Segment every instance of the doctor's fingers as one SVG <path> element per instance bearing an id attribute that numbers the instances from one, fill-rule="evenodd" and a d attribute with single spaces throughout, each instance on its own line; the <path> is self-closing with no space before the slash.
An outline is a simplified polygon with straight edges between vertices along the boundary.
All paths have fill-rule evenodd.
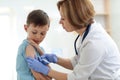
<path id="1" fill-rule="evenodd" d="M 28 64 L 32 64 L 34 61 L 34 59 L 30 57 L 27 57 L 26 60 Z"/>

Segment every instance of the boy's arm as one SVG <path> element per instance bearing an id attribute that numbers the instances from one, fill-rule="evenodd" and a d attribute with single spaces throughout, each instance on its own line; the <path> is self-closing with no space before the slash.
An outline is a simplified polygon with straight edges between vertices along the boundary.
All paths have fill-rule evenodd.
<path id="1" fill-rule="evenodd" d="M 36 48 L 40 55 L 43 55 L 44 54 L 42 50 L 41 50 L 39 46 L 36 46 Z"/>
<path id="2" fill-rule="evenodd" d="M 35 77 L 35 80 L 51 80 L 51 78 L 42 74 L 37 72 L 33 70 L 31 70 L 31 71 Z"/>
<path id="3" fill-rule="evenodd" d="M 35 51 L 33 47 L 34 46 L 28 45 L 26 48 L 26 57 L 30 57 L 35 58 Z M 47 76 L 43 76 L 43 75 L 39 73 L 34 71 L 35 70 L 31 70 L 32 73 L 36 80 L 49 80 L 51 79 L 47 79 Z"/>
<path id="4" fill-rule="evenodd" d="M 38 54 L 43 55 L 44 54 L 40 48 L 39 45 L 36 44 L 33 40 L 29 39 L 28 38 L 29 43 L 36 48 L 36 50 L 40 53 Z"/>

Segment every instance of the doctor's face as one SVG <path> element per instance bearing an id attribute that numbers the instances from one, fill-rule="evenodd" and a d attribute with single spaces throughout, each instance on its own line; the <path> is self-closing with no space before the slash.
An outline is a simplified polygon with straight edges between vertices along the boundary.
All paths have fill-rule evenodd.
<path id="1" fill-rule="evenodd" d="M 43 40 L 44 39 L 49 28 L 48 25 L 41 26 L 37 25 L 35 26 L 34 24 L 30 24 L 28 27 L 28 25 L 24 25 L 24 27 L 27 33 L 27 38 L 32 40 L 37 44 L 39 45 Z"/>
<path id="2" fill-rule="evenodd" d="M 62 7 L 60 9 L 60 14 L 61 18 L 59 22 L 59 23 L 63 25 L 62 26 L 67 32 L 71 32 L 75 30 L 74 28 L 69 22 L 66 16 L 64 15 Z"/>

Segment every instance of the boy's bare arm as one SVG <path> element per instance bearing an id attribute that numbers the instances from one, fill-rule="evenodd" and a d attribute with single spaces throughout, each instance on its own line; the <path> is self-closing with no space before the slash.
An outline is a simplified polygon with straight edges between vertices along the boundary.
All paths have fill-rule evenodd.
<path id="1" fill-rule="evenodd" d="M 40 48 L 39 45 L 36 44 L 33 40 L 29 39 L 28 38 L 29 43 L 36 48 L 40 55 L 43 55 L 44 54 Z"/>
<path id="2" fill-rule="evenodd" d="M 33 46 L 29 45 L 26 47 L 26 57 L 30 57 L 35 58 L 35 51 Z M 31 71 L 36 80 L 50 80 L 48 77 L 43 75 L 39 73 L 34 71 L 34 70 L 31 69 Z"/>
<path id="3" fill-rule="evenodd" d="M 35 78 L 35 80 L 51 80 L 51 78 L 42 74 L 37 72 L 33 70 L 31 70 L 31 71 Z"/>

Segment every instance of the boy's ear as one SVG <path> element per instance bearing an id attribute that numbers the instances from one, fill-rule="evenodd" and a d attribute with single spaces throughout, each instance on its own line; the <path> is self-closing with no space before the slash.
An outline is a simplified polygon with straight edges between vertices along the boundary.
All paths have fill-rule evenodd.
<path id="1" fill-rule="evenodd" d="M 24 30 L 27 31 L 28 26 L 25 24 L 24 26 Z"/>

